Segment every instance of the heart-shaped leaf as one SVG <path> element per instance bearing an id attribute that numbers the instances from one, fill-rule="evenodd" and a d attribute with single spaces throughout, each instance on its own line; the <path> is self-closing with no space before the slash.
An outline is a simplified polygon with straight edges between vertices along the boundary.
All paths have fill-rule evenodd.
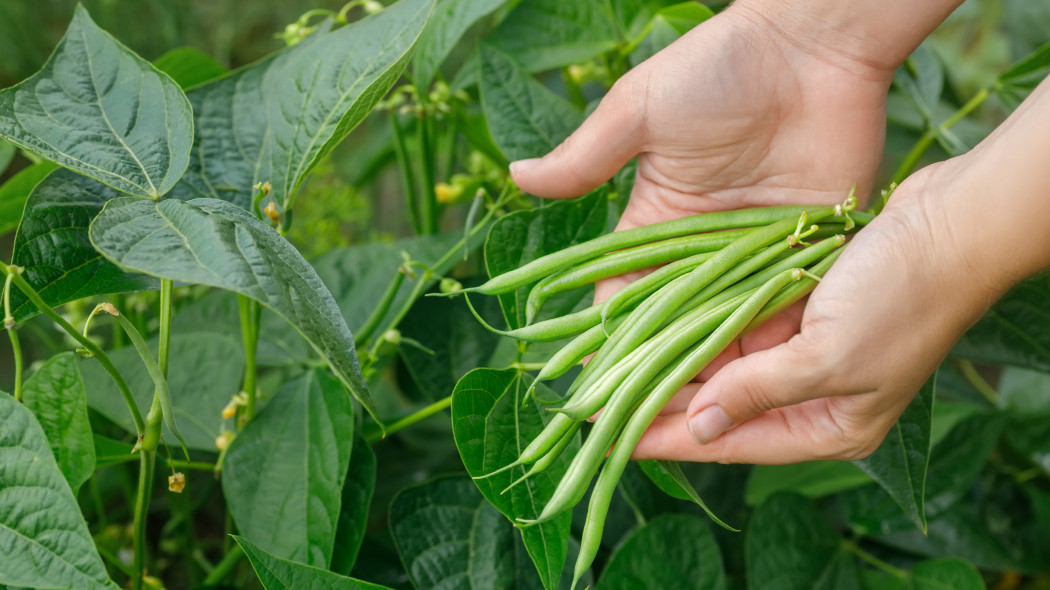
<path id="1" fill-rule="evenodd" d="M 374 15 L 332 32 L 327 24 L 297 45 L 215 81 L 195 88 L 189 94 L 196 118 L 197 130 L 190 167 L 174 194 L 179 198 L 209 197 L 226 200 L 249 209 L 256 183 L 271 182 L 274 197 L 284 210 L 290 206 L 294 196 L 314 166 L 362 120 L 400 76 L 432 10 L 435 0 L 402 0 Z"/>
<path id="2" fill-rule="evenodd" d="M 161 278 L 213 286 L 237 292 L 259 301 L 289 321 L 329 363 L 338 378 L 372 415 L 376 416 L 374 404 L 360 374 L 352 335 L 331 294 L 313 269 L 289 242 L 246 211 L 227 202 L 213 199 L 196 199 L 186 202 L 171 199 L 155 202 L 123 198 L 110 201 L 90 226 L 90 237 L 97 250 L 120 266 Z"/>
<path id="3" fill-rule="evenodd" d="M 143 198 L 157 199 L 173 187 L 187 168 L 193 137 L 193 116 L 187 97 L 173 80 L 97 27 L 83 7 L 78 4 L 72 23 L 48 61 L 38 73 L 14 87 L 0 92 L 0 135 L 13 143 L 78 172 L 92 177 L 121 191 Z"/>
<path id="4" fill-rule="evenodd" d="M 627 590 L 637 588 L 674 588 L 700 590 L 724 590 L 727 584 L 720 550 L 712 532 L 700 518 L 684 514 L 664 514 L 656 517 L 634 532 L 619 546 L 606 565 L 597 586 L 599 590 Z"/>
<path id="5" fill-rule="evenodd" d="M 539 72 L 586 61 L 614 48 L 619 41 L 616 26 L 604 0 L 531 0 L 520 3 L 485 40 L 511 56 L 531 72 Z"/>
<path id="6" fill-rule="evenodd" d="M 59 466 L 75 494 L 95 471 L 94 443 L 88 417 L 84 383 L 73 352 L 66 352 L 53 357 L 36 369 L 23 386 L 23 403 L 37 418 L 46 435 L 50 447 Z"/>
<path id="7" fill-rule="evenodd" d="M 49 447 L 45 434 L 30 411 L 8 394 L 0 392 L 0 491 L 0 545 L 3 549 L 3 557 L 0 561 L 0 583 L 18 587 L 88 589 L 117 589 L 108 577 L 74 496 Z"/>
<path id="8" fill-rule="evenodd" d="M 433 14 L 421 38 L 413 61 L 412 78 L 417 87 L 426 88 L 430 83 L 438 69 L 468 29 L 477 22 L 506 4 L 508 0 L 441 0 L 437 4 Z"/>
<path id="9" fill-rule="evenodd" d="M 471 476 L 486 475 L 515 461 L 527 445 L 540 434 L 552 414 L 535 402 L 523 407 L 523 397 L 531 383 L 531 376 L 511 370 L 500 370 L 480 368 L 470 372 L 459 381 L 452 395 L 452 419 L 455 440 L 465 467 Z M 579 445 L 578 436 L 553 465 L 503 493 L 504 489 L 523 475 L 526 470 L 522 465 L 475 482 L 485 498 L 510 519 L 536 519 L 551 496 Z M 557 587 L 567 553 L 571 510 L 549 521 L 521 530 L 525 545 L 536 566 L 545 587 L 549 589 Z M 553 399 L 556 395 L 543 385 L 537 385 L 536 396 L 541 399 Z"/>
<path id="10" fill-rule="evenodd" d="M 350 460 L 354 422 L 352 405 L 336 381 L 316 368 L 281 388 L 270 403 L 241 431 L 230 445 L 223 466 L 222 487 L 235 523 L 243 535 L 276 556 L 323 568 L 329 567 L 335 541 L 341 503 L 341 492 Z"/>
<path id="11" fill-rule="evenodd" d="M 157 288 L 157 281 L 153 278 L 126 272 L 104 258 L 92 245 L 88 233 L 89 225 L 110 199 L 121 197 L 120 193 L 90 178 L 62 169 L 49 174 L 35 186 L 28 199 L 15 241 L 12 262 L 25 269 L 23 276 L 48 304 L 54 306 L 89 296 Z M 12 293 L 12 314 L 20 321 L 38 312 L 19 289 Z"/>

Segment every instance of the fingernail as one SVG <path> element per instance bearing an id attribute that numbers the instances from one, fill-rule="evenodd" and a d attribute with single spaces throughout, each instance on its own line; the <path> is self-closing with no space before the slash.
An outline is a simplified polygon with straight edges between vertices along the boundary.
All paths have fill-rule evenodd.
<path id="1" fill-rule="evenodd" d="M 692 436 L 698 444 L 708 444 L 732 426 L 732 422 L 728 415 L 716 404 L 705 409 L 689 420 L 689 429 Z"/>
<path id="2" fill-rule="evenodd" d="M 529 159 L 519 160 L 510 163 L 509 167 L 511 174 L 515 174 L 521 172 L 533 167 L 540 162 L 540 158 L 533 158 Z"/>

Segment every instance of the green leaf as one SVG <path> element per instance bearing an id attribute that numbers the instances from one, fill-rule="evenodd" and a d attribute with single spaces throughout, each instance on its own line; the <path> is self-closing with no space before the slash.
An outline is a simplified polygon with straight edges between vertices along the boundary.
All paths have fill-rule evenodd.
<path id="1" fill-rule="evenodd" d="M 531 72 L 539 72 L 586 61 L 615 48 L 618 41 L 616 26 L 604 0 L 576 0 L 568 2 L 561 0 L 529 0 L 520 3 L 485 40 L 511 56 Z"/>
<path id="2" fill-rule="evenodd" d="M 220 435 L 222 409 L 240 389 L 244 366 L 244 356 L 239 337 L 227 334 L 183 332 L 177 323 L 169 347 L 171 371 L 167 379 L 176 418 L 188 448 L 215 452 L 215 439 Z M 122 396 L 110 377 L 95 359 L 82 359 L 79 363 L 90 407 L 131 433 L 136 431 Z M 110 359 L 126 380 L 140 410 L 145 411 L 152 401 L 154 385 L 137 352 L 130 346 L 108 352 Z M 176 438 L 165 431 L 163 440 L 172 445 L 177 444 Z M 157 351 L 157 344 L 155 340 L 149 343 L 152 350 Z"/>
<path id="3" fill-rule="evenodd" d="M 843 547 L 840 539 L 808 499 L 793 493 L 780 493 L 773 496 L 758 508 L 753 515 L 748 527 L 746 543 L 746 560 L 749 590 L 843 590 L 847 588 L 859 588 L 858 570 L 855 563 Z"/>
<path id="4" fill-rule="evenodd" d="M 192 47 L 182 47 L 168 51 L 154 61 L 154 65 L 173 79 L 183 89 L 190 88 L 220 77 L 228 73 L 228 69 L 208 55 Z"/>
<path id="5" fill-rule="evenodd" d="M 597 585 L 598 590 L 607 590 L 645 588 L 671 588 L 705 590 L 723 590 L 727 585 L 720 550 L 713 534 L 703 521 L 694 516 L 683 514 L 668 514 L 656 517 L 630 535 L 617 549 L 608 562 Z"/>
<path id="6" fill-rule="evenodd" d="M 752 470 L 745 493 L 745 501 L 752 506 L 760 504 L 777 492 L 788 491 L 794 492 L 809 498 L 819 498 L 872 482 L 872 478 L 854 463 L 841 461 L 817 461 L 790 465 L 758 465 Z"/>
<path id="7" fill-rule="evenodd" d="M 391 590 L 387 587 L 346 577 L 315 567 L 283 559 L 269 553 L 240 536 L 232 537 L 245 552 L 265 590 L 296 590 L 308 588 L 312 590 Z"/>
<path id="8" fill-rule="evenodd" d="M 477 491 L 470 479 L 457 475 L 436 478 L 403 489 L 392 500 L 390 508 L 390 530 L 399 554 L 413 584 L 418 589 L 444 588 L 453 589 L 513 588 L 517 577 L 513 528 Z"/>
<path id="9" fill-rule="evenodd" d="M 97 249 L 120 266 L 162 278 L 223 288 L 257 300 L 288 320 L 328 362 L 343 385 L 375 416 L 374 404 L 360 374 L 352 336 L 333 298 L 314 270 L 285 239 L 246 211 L 226 202 L 212 199 L 197 199 L 186 202 L 168 199 L 159 202 L 139 201 L 123 198 L 109 202 L 90 227 L 90 238 Z"/>
<path id="10" fill-rule="evenodd" d="M 6 393 L 0 392 L 0 491 L 0 545 L 3 555 L 0 565 L 0 584 L 22 587 L 86 589 L 117 589 L 109 579 L 70 487 L 50 450 L 44 432 L 29 410 Z"/>
<path id="11" fill-rule="evenodd" d="M 529 75 L 515 59 L 491 45 L 483 44 L 479 47 L 479 79 L 482 108 L 493 138 L 509 161 L 541 156 L 552 150 L 583 122 L 583 116 L 571 103 L 555 94 Z M 574 5 L 574 2 L 561 2 L 565 5 Z"/>
<path id="12" fill-rule="evenodd" d="M 138 460 L 137 455 L 133 454 L 133 445 L 129 444 L 96 434 L 94 434 L 93 439 L 94 453 L 96 461 L 96 468 L 100 469 L 108 466 L 115 465 Z"/>
<path id="13" fill-rule="evenodd" d="M 883 441 L 872 455 L 855 463 L 884 488 L 919 529 L 925 531 L 927 526 L 925 501 L 927 473 L 930 462 L 931 444 L 930 440 L 936 374 L 928 379 Z"/>
<path id="14" fill-rule="evenodd" d="M 646 27 L 635 37 L 632 46 L 636 47 L 631 53 L 631 62 L 636 65 L 647 59 L 666 47 L 696 26 L 714 15 L 713 11 L 707 7 L 695 1 L 690 1 L 662 8 L 658 10 Z"/>
<path id="15" fill-rule="evenodd" d="M 605 230 L 607 219 L 607 197 L 604 188 L 578 199 L 557 201 L 545 207 L 514 212 L 497 220 L 489 232 L 485 245 L 485 259 L 487 271 L 490 277 L 515 269 L 528 262 L 544 255 L 596 237 Z M 525 306 L 530 285 L 498 297 L 511 330 L 525 325 Z M 581 301 L 580 292 L 565 294 L 570 297 L 553 298 L 546 303 L 537 319 L 568 312 Z"/>
<path id="16" fill-rule="evenodd" d="M 1050 41 L 1041 46 L 1032 53 L 1016 63 L 1000 75 L 995 88 L 998 94 L 1010 110 L 1015 109 L 1050 72 Z"/>
<path id="17" fill-rule="evenodd" d="M 340 509 L 330 568 L 333 572 L 349 574 L 355 562 L 365 536 L 370 506 L 375 489 L 377 473 L 375 453 L 359 432 L 354 439 L 348 471 L 342 488 Z"/>
<path id="18" fill-rule="evenodd" d="M 73 352 L 66 352 L 51 358 L 36 370 L 25 382 L 23 388 L 23 404 L 35 415 L 47 437 L 51 449 L 59 466 L 75 495 L 83 483 L 89 479 L 95 470 L 94 442 L 88 416 L 84 384 Z"/>
<path id="19" fill-rule="evenodd" d="M 326 25 L 305 40 L 266 59 L 189 91 L 198 129 L 189 170 L 174 194 L 179 198 L 209 197 L 227 200 L 245 209 L 250 208 L 256 183 L 272 182 L 273 196 L 283 209 L 289 208 L 296 193 L 316 164 L 362 121 L 400 76 L 434 5 L 434 0 L 401 0 L 381 12 L 334 31 Z"/>
<path id="20" fill-rule="evenodd" d="M 934 114 L 942 93 L 945 73 L 941 62 L 930 48 L 925 44 L 917 48 L 898 70 L 894 78 L 894 85 L 903 91 L 928 124 L 933 122 Z"/>
<path id="21" fill-rule="evenodd" d="M 13 143 L 69 168 L 137 197 L 156 199 L 170 190 L 186 170 L 193 138 L 192 110 L 186 97 L 174 81 L 97 27 L 83 7 L 78 5 L 72 23 L 48 61 L 38 73 L 14 87 L 0 92 L 0 136 Z"/>
<path id="22" fill-rule="evenodd" d="M 0 140 L 0 175 L 2 175 L 7 169 L 17 152 L 17 148 L 12 144 L 1 139 Z"/>
<path id="23" fill-rule="evenodd" d="M 459 381 L 452 395 L 452 420 L 455 441 L 465 467 L 471 476 L 486 475 L 515 461 L 526 446 L 541 432 L 552 415 L 536 402 L 522 407 L 523 396 L 531 383 L 531 377 L 511 370 L 498 370 L 481 368 L 470 372 Z M 485 498 L 510 519 L 536 519 L 553 494 L 572 457 L 579 448 L 578 437 L 566 449 L 563 455 L 549 468 L 514 487 L 505 493 L 500 493 L 525 473 L 525 467 L 519 466 L 496 475 L 475 481 Z M 523 540 L 546 588 L 556 588 L 567 555 L 571 510 L 550 521 L 521 530 Z M 543 385 L 538 385 L 535 393 L 539 399 L 551 399 L 556 395 Z"/>
<path id="24" fill-rule="evenodd" d="M 506 4 L 508 0 L 439 0 L 423 34 L 420 38 L 413 61 L 412 74 L 413 81 L 418 88 L 426 88 L 432 80 L 438 69 L 471 26 Z"/>
<path id="25" fill-rule="evenodd" d="M 50 162 L 42 162 L 22 170 L 11 178 L 0 187 L 0 235 L 6 234 L 18 226 L 29 195 L 41 180 L 58 166 Z"/>
<path id="26" fill-rule="evenodd" d="M 921 562 L 915 565 L 912 571 L 912 582 L 914 590 L 984 590 L 986 587 L 980 574 L 973 565 L 964 560 L 955 558 L 937 560 Z"/>
<path id="27" fill-rule="evenodd" d="M 1019 283 L 992 307 L 978 323 L 967 332 L 953 350 L 953 355 L 988 364 L 1006 364 L 1044 371 L 1050 371 L 1050 311 L 1045 303 L 1050 300 L 1050 275 L 1044 272 L 1033 276 Z"/>
<path id="28" fill-rule="evenodd" d="M 639 464 L 645 475 L 665 493 L 675 498 L 690 501 L 698 506 L 714 521 L 728 530 L 739 532 L 738 530 L 727 524 L 711 511 L 708 507 L 683 471 L 679 462 L 675 461 L 659 460 L 661 461 L 643 461 Z"/>
<path id="29" fill-rule="evenodd" d="M 352 448 L 354 425 L 353 408 L 337 382 L 316 368 L 283 386 L 265 408 L 245 426 L 230 445 L 223 466 L 222 488 L 233 518 L 242 535 L 276 556 L 327 569 L 331 560 L 341 506 L 341 490 L 347 474 Z"/>
<path id="30" fill-rule="evenodd" d="M 15 240 L 12 263 L 26 269 L 22 275 L 50 306 L 55 306 L 87 296 L 157 288 L 157 282 L 151 278 L 126 272 L 104 258 L 89 241 L 88 227 L 107 201 L 121 195 L 116 191 L 87 177 L 60 168 L 38 183 L 30 195 Z M 12 292 L 12 314 L 20 321 L 38 312 L 21 291 Z"/>
<path id="31" fill-rule="evenodd" d="M 1050 415 L 1050 373 L 1015 367 L 1005 367 L 999 378 L 998 387 L 1001 405 L 1019 416 L 1041 416 Z"/>

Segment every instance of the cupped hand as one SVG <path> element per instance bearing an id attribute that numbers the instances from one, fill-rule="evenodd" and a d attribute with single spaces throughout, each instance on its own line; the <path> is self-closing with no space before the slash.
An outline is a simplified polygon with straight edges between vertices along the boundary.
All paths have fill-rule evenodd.
<path id="1" fill-rule="evenodd" d="M 885 211 L 858 233 L 812 294 L 795 328 L 757 342 L 743 341 L 742 355 L 714 372 L 705 383 L 684 390 L 654 422 L 635 450 L 635 458 L 778 464 L 825 459 L 855 460 L 871 453 L 960 336 L 1004 292 L 1006 285 L 987 281 L 988 274 L 974 270 L 973 246 L 965 241 L 968 235 L 949 221 L 949 197 L 967 189 L 954 180 L 965 166 L 959 158 L 923 169 L 898 187 Z"/>

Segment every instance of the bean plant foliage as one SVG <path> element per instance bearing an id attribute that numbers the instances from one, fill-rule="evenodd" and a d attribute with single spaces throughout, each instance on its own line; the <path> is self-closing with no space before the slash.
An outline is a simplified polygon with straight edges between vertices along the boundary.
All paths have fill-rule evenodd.
<path id="1" fill-rule="evenodd" d="M 585 503 L 533 527 L 589 427 L 566 438 L 567 454 L 520 484 L 528 466 L 507 468 L 556 415 L 546 408 L 562 396 L 579 369 L 543 384 L 533 374 L 558 348 L 557 343 L 525 343 L 491 333 L 472 317 L 462 298 L 426 297 L 468 287 L 612 230 L 632 189 L 633 166 L 581 199 L 546 202 L 518 192 L 505 172 L 508 161 L 543 155 L 566 138 L 620 76 L 714 14 L 718 6 L 658 0 L 399 0 L 389 3 L 353 1 L 340 11 L 313 10 L 280 34 L 287 47 L 231 72 L 200 51 L 178 47 L 153 63 L 136 54 L 77 5 L 65 35 L 36 74 L 0 94 L 0 235 L 14 232 L 9 262 L 0 266 L 6 334 L 12 341 L 13 391 L 0 396 L 0 588 L 568 589 L 581 538 Z M 757 466 L 630 462 L 618 483 L 594 566 L 580 578 L 590 587 L 782 590 L 1044 588 L 1050 578 L 1050 312 L 1050 279 L 1042 273 L 1018 284 L 967 333 L 872 455 L 859 461 Z M 1050 45 L 1029 38 L 1024 52 L 968 94 L 954 86 L 946 50 L 924 44 L 898 72 L 890 96 L 887 158 L 900 181 L 919 163 L 969 150 L 1050 71 Z M 399 222 L 412 236 L 340 247 L 307 260 L 290 238 L 297 219 L 308 214 L 315 177 L 340 150 L 363 162 L 355 181 L 364 191 L 397 185 Z M 530 319 L 527 286 L 470 302 L 485 323 L 513 329 L 587 308 L 594 292 L 588 286 L 555 295 Z"/>

